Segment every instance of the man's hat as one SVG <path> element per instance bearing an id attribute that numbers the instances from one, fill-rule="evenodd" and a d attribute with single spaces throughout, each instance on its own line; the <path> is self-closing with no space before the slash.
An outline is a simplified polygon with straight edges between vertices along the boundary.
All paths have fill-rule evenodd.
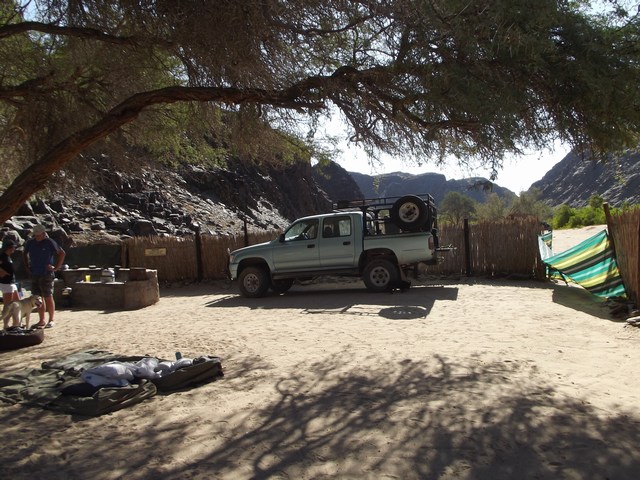
<path id="1" fill-rule="evenodd" d="M 34 236 L 39 234 L 46 233 L 46 230 L 44 226 L 39 224 L 38 224 L 34 226 L 32 230 L 32 235 Z"/>

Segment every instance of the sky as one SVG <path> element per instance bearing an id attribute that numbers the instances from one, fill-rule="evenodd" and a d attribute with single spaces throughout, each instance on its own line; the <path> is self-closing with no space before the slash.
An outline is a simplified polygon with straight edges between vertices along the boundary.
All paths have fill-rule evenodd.
<path id="1" fill-rule="evenodd" d="M 441 173 L 448 179 L 462 179 L 472 177 L 483 177 L 489 179 L 491 172 L 487 169 L 468 170 L 458 167 L 454 159 L 449 166 L 440 168 L 431 163 L 425 162 L 420 167 L 404 159 L 387 156 L 382 156 L 379 162 L 372 166 L 366 153 L 361 149 L 347 142 L 344 138 L 344 127 L 334 115 L 321 129 L 323 134 L 340 140 L 337 146 L 338 151 L 334 151 L 333 160 L 348 171 L 372 175 L 396 172 L 404 172 L 413 174 L 432 173 Z M 523 191 L 528 190 L 531 184 L 541 179 L 552 167 L 566 156 L 570 150 L 568 146 L 558 143 L 550 146 L 547 150 L 539 152 L 532 152 L 522 156 L 505 159 L 503 168 L 499 173 L 494 182 L 500 186 L 506 188 L 519 195 Z"/>
<path id="2" fill-rule="evenodd" d="M 342 152 L 336 156 L 335 161 L 348 171 L 372 175 L 395 172 L 404 172 L 414 174 L 433 172 L 443 174 L 448 179 L 462 179 L 470 177 L 483 177 L 488 179 L 490 175 L 489 170 L 481 169 L 476 170 L 462 169 L 453 164 L 445 168 L 441 168 L 429 163 L 417 166 L 397 158 L 387 157 L 382 158 L 379 164 L 371 166 L 365 153 L 356 147 L 350 147 L 345 144 L 340 145 Z M 541 179 L 553 166 L 564 158 L 569 151 L 569 147 L 559 144 L 554 146 L 552 150 L 532 153 L 518 157 L 509 158 L 504 161 L 504 167 L 499 173 L 495 181 L 497 185 L 507 188 L 517 194 L 524 191 L 528 190 L 531 184 Z"/>

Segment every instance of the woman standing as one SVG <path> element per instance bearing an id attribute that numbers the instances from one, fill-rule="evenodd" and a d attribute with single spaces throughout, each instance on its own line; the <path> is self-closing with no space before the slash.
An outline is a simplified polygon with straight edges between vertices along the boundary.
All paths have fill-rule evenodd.
<path id="1" fill-rule="evenodd" d="M 19 300 L 19 294 L 16 284 L 16 280 L 14 266 L 10 255 L 15 252 L 17 245 L 11 238 L 5 238 L 2 243 L 0 255 L 0 291 L 2 292 L 3 304 L 3 314 L 11 302 Z"/>

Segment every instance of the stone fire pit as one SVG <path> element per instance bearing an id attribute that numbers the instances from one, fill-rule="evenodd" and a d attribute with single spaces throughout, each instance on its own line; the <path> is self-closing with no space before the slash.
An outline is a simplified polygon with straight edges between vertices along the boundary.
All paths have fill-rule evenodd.
<path id="1" fill-rule="evenodd" d="M 58 308 L 66 308 L 96 310 L 135 310 L 154 304 L 159 301 L 159 288 L 156 270 L 149 270 L 142 268 L 120 268 L 115 270 L 115 281 L 103 283 L 102 278 L 102 268 L 79 268 L 61 271 L 61 278 L 56 280 L 54 286 L 54 298 Z M 70 288 L 69 299 L 63 293 L 66 288 Z"/>

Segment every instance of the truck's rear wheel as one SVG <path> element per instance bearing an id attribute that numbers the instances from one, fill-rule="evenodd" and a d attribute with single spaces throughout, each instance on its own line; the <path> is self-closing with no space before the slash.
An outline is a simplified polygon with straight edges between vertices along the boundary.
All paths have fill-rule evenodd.
<path id="1" fill-rule="evenodd" d="M 384 259 L 377 259 L 369 262 L 365 267 L 363 274 L 364 283 L 368 290 L 375 292 L 382 292 L 390 290 L 393 285 L 398 282 L 399 274 L 397 266 L 391 261 Z"/>
<path id="2" fill-rule="evenodd" d="M 256 298 L 264 296 L 269 287 L 270 281 L 268 273 L 265 268 L 261 267 L 250 266 L 242 270 L 239 276 L 239 290 L 243 296 L 251 298 Z"/>
<path id="3" fill-rule="evenodd" d="M 427 219 L 428 215 L 428 209 L 426 204 L 420 197 L 413 195 L 405 195 L 396 201 L 392 207 L 390 213 L 392 221 L 400 228 L 404 230 L 415 230 L 422 227 Z"/>
<path id="4" fill-rule="evenodd" d="M 276 293 L 284 293 L 290 289 L 294 283 L 294 279 L 280 279 L 278 280 L 272 280 L 271 285 L 271 289 Z"/>

